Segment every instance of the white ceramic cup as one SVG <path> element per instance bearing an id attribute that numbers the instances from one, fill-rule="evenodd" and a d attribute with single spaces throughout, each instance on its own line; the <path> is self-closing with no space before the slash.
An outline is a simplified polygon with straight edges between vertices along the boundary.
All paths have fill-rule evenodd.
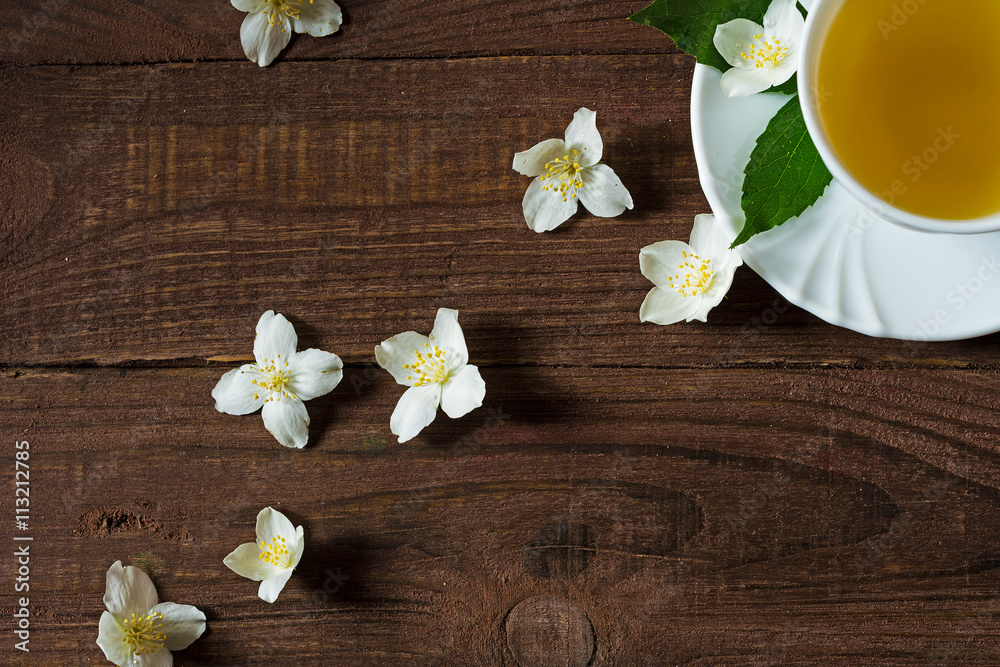
<path id="1" fill-rule="evenodd" d="M 837 182 L 866 207 L 879 216 L 905 228 L 925 232 L 955 234 L 970 234 L 1000 231 L 1000 213 L 985 217 L 963 220 L 948 220 L 925 217 L 894 207 L 861 184 L 851 173 L 836 154 L 823 127 L 819 112 L 825 93 L 821 82 L 817 81 L 817 76 L 822 48 L 832 22 L 844 4 L 845 0 L 814 0 L 807 18 L 800 51 L 797 78 L 799 95 L 807 128 L 824 162 Z"/>

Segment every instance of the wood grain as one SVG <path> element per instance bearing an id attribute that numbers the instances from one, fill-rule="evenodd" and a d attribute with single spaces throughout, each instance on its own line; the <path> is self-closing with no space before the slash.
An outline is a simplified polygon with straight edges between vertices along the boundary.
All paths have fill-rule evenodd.
<path id="1" fill-rule="evenodd" d="M 449 664 L 516 665 L 505 634 L 511 609 L 536 595 L 564 601 L 586 614 L 595 635 L 594 664 L 813 664 L 822 659 L 878 665 L 991 664 L 999 660 L 996 527 L 1000 521 L 998 426 L 1000 381 L 992 371 L 818 371 L 496 368 L 483 371 L 489 388 L 485 407 L 455 422 L 441 417 L 413 442 L 398 446 L 388 432 L 388 416 L 401 390 L 385 372 L 355 389 L 366 369 L 352 367 L 334 394 L 311 402 L 312 442 L 304 451 L 283 450 L 264 430 L 258 415 L 234 417 L 214 412 L 209 393 L 223 368 L 130 370 L 100 369 L 33 370 L 0 377 L 6 438 L 30 440 L 37 638 L 47 648 L 43 664 L 99 661 L 95 639 L 106 567 L 119 557 L 150 572 L 164 599 L 200 605 L 208 614 L 210 632 L 178 657 L 179 664 Z M 307 551 L 297 573 L 274 606 L 256 599 L 254 585 L 220 564 L 227 551 L 252 538 L 254 514 L 265 505 L 273 505 L 306 527 Z M 568 568 L 539 570 L 538 551 L 566 551 Z M 545 614 L 519 621 L 553 632 Z M 533 654 L 543 663 L 560 652 Z"/>
<path id="2" fill-rule="evenodd" d="M 206 635 L 177 656 L 177 665 L 859 665 L 994 665 L 1000 663 L 1000 355 L 997 337 L 935 345 L 872 339 L 831 327 L 786 302 L 745 268 L 707 325 L 640 326 L 637 309 L 650 286 L 638 272 L 638 249 L 657 240 L 687 237 L 694 215 L 707 212 L 691 148 L 689 104 L 692 62 L 659 33 L 622 20 L 647 3 L 570 0 L 345 4 L 344 30 L 322 40 L 297 36 L 274 68 L 245 62 L 237 37 L 243 15 L 226 3 L 178 3 L 165 0 L 26 0 L 0 10 L 0 317 L 0 424 L 5 442 L 30 441 L 32 565 L 32 654 L 0 641 L 0 663 L 35 665 L 105 664 L 95 642 L 107 568 L 118 558 L 151 574 L 163 600 L 198 605 L 209 616 Z M 336 391 L 310 403 L 310 445 L 302 451 L 284 450 L 264 429 L 259 415 L 235 417 L 215 412 L 210 391 L 225 370 L 250 357 L 254 321 L 271 307 L 291 317 L 303 346 L 334 350 L 349 364 Z M 402 389 L 371 363 L 374 345 L 402 330 L 429 331 L 437 307 L 459 308 L 471 353 L 488 386 L 485 406 L 458 420 L 439 418 L 409 444 L 396 444 L 387 422 Z M 580 106 L 596 109 L 607 160 L 632 192 L 637 208 L 612 221 L 581 214 L 550 235 L 526 229 L 519 205 L 528 181 L 510 170 L 513 153 L 556 135 Z M 221 563 L 227 552 L 254 537 L 254 516 L 270 504 L 306 528 L 307 550 L 294 577 L 273 606 Z M 12 614 L 14 560 L 1 560 L 0 608 Z"/>
<path id="3" fill-rule="evenodd" d="M 305 344 L 333 350 L 352 363 L 368 363 L 376 343 L 399 331 L 428 329 L 438 306 L 460 308 L 477 363 L 727 367 L 751 364 L 996 367 L 1000 361 L 995 337 L 969 343 L 932 345 L 875 340 L 831 327 L 789 305 L 745 268 L 726 302 L 711 314 L 711 325 L 637 326 L 639 306 L 651 285 L 637 272 L 639 248 L 666 238 L 686 238 L 694 215 L 707 211 L 691 152 L 687 100 L 692 63 L 679 56 L 593 57 L 438 61 L 302 63 L 261 71 L 249 64 L 76 69 L 69 78 L 63 68 L 6 69 L 0 72 L 3 126 L 0 172 L 15 194 L 0 223 L 0 307 L 8 334 L 0 342 L 0 358 L 8 364 L 124 364 L 246 357 L 254 318 L 271 307 L 293 318 Z M 611 221 L 582 213 L 555 233 L 537 236 L 524 225 L 519 203 L 528 182 L 510 169 L 513 153 L 561 132 L 576 107 L 598 108 L 606 158 L 632 190 L 637 209 Z M 555 101 L 544 92 L 558 87 L 563 96 Z"/>
<path id="4" fill-rule="evenodd" d="M 451 57 L 462 56 L 677 53 L 672 41 L 660 32 L 628 22 L 627 17 L 650 3 L 639 0 L 606 3 L 599 0 L 540 0 L 532 4 L 507 0 L 472 3 L 450 0 L 431 2 L 404 0 L 390 4 L 376 0 L 352 0 L 340 3 L 346 19 L 339 33 L 323 38 L 295 35 L 280 60 L 329 60 L 345 58 Z M 246 61 L 238 36 L 245 14 L 224 1 L 189 4 L 163 0 L 27 0 L 23 2 L 4 2 L 0 18 L 0 61 L 21 64 L 112 64 L 220 60 Z"/>
<path id="5" fill-rule="evenodd" d="M 542 596 L 537 596 L 523 601 L 516 606 L 507 617 L 505 628 L 509 648 L 517 664 L 525 666 L 586 667 L 591 661 L 595 647 L 593 628 L 584 611 L 564 599 Z"/>

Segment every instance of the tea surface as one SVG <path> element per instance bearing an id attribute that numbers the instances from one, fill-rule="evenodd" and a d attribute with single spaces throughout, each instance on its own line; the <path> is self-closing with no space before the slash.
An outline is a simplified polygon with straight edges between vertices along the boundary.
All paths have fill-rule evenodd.
<path id="1" fill-rule="evenodd" d="M 924 216 L 956 220 L 976 218 L 1000 212 L 1000 1 L 988 0 L 845 0 L 823 44 L 817 75 L 820 116 L 833 147 L 847 168 L 865 187 L 896 207 Z"/>

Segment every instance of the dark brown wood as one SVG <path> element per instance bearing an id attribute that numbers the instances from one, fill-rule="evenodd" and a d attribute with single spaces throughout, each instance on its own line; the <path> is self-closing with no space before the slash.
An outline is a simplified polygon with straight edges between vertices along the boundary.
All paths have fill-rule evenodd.
<path id="1" fill-rule="evenodd" d="M 95 641 L 106 567 L 119 558 L 149 570 L 164 599 L 197 604 L 208 613 L 210 632 L 178 657 L 180 664 L 363 664 L 374 660 L 421 664 L 518 664 L 509 649 L 509 616 L 523 601 L 540 596 L 578 608 L 594 627 L 594 664 L 709 663 L 813 664 L 823 659 L 871 664 L 991 664 L 1000 657 L 996 636 L 1000 450 L 995 420 L 1000 383 L 994 372 L 817 370 L 810 371 L 500 368 L 483 370 L 489 390 L 484 407 L 454 422 L 442 416 L 415 440 L 399 446 L 388 431 L 388 417 L 401 390 L 385 372 L 373 377 L 354 367 L 332 395 L 310 402 L 313 442 L 303 451 L 284 450 L 263 430 L 259 415 L 235 417 L 214 412 L 209 391 L 224 368 L 95 369 L 8 371 L 0 381 L 6 437 L 30 440 L 37 636 L 47 661 L 99 660 Z M 256 585 L 229 572 L 220 561 L 237 544 L 252 539 L 254 514 L 270 504 L 306 527 L 307 551 L 298 571 L 274 606 L 256 599 Z M 564 550 L 570 567 L 538 569 L 538 551 Z M 540 662 L 568 655 L 561 651 L 534 654 Z"/>
<path id="2" fill-rule="evenodd" d="M 585 613 L 579 608 L 562 598 L 538 596 L 520 602 L 508 615 L 505 627 L 508 645 L 517 663 L 523 667 L 584 667 L 591 662 L 595 646 L 593 628 Z"/>
<path id="3" fill-rule="evenodd" d="M 1000 664 L 1000 390 L 998 337 L 936 345 L 877 340 L 837 329 L 788 304 L 746 268 L 707 325 L 641 326 L 637 309 L 650 286 L 638 272 L 638 249 L 662 239 L 687 237 L 694 215 L 707 212 L 691 148 L 688 107 L 693 63 L 660 34 L 621 20 L 645 2 L 356 2 L 341 33 L 321 40 L 298 36 L 273 68 L 245 62 L 237 38 L 242 15 L 226 3 L 31 0 L 5 4 L 0 19 L 0 428 L 12 473 L 14 442 L 30 441 L 31 541 L 31 654 L 16 651 L 9 623 L 16 605 L 10 556 L 0 564 L 1 664 L 106 664 L 95 642 L 107 568 L 117 559 L 148 571 L 164 600 L 197 605 L 208 615 L 208 633 L 176 657 L 177 665 L 893 665 Z M 260 417 L 217 414 L 210 392 L 225 370 L 250 358 L 254 322 L 269 307 L 289 315 L 304 346 L 332 350 L 349 364 L 337 390 L 310 403 L 310 445 L 301 451 L 283 449 L 264 429 Z M 519 205 L 528 181 L 510 170 L 513 153 L 560 134 L 580 105 L 597 110 L 607 160 L 631 190 L 637 208 L 611 221 L 582 213 L 556 232 L 539 237 L 525 227 Z M 388 429 L 401 388 L 372 363 L 374 345 L 403 330 L 429 331 L 438 307 L 458 307 L 472 356 L 488 386 L 484 407 L 456 421 L 442 415 L 416 439 L 400 446 Z M 306 555 L 273 606 L 221 563 L 227 552 L 254 537 L 254 516 L 272 505 L 306 528 Z M 8 486 L 0 539 L 12 545 L 13 490 Z"/>
<path id="4" fill-rule="evenodd" d="M 531 3 L 503 0 L 473 3 L 450 0 L 432 3 L 406 0 L 389 4 L 378 0 L 346 0 L 340 4 L 346 19 L 340 31 L 323 39 L 294 34 L 282 60 L 518 55 L 676 53 L 673 42 L 661 33 L 627 22 L 626 17 L 650 3 L 640 0 L 609 2 L 598 0 L 541 0 Z M 0 18 L 0 61 L 21 64 L 136 63 L 219 60 L 246 60 L 239 40 L 240 26 L 246 14 L 233 8 L 227 0 L 189 4 L 166 0 L 27 0 L 23 2 L 4 2 Z"/>
<path id="5" fill-rule="evenodd" d="M 680 56 L 509 58 L 495 60 L 302 63 L 262 71 L 248 63 L 136 68 L 8 68 L 0 74 L 3 122 L 0 177 L 11 185 L 13 203 L 0 222 L 0 311 L 6 315 L 0 357 L 10 364 L 111 364 L 246 358 L 254 318 L 270 307 L 293 318 L 306 345 L 321 345 L 353 363 L 370 363 L 375 344 L 401 330 L 427 330 L 440 306 L 460 308 L 477 363 L 660 366 L 725 366 L 784 363 L 892 367 L 911 365 L 997 367 L 1000 358 L 995 338 L 968 343 L 933 345 L 875 340 L 833 328 L 787 304 L 745 268 L 727 300 L 704 325 L 638 326 L 638 309 L 650 285 L 638 271 L 638 251 L 648 243 L 687 236 L 695 214 L 707 212 L 690 146 L 688 96 L 691 62 Z M 611 221 L 581 213 L 555 233 L 538 236 L 524 225 L 519 204 L 529 181 L 511 170 L 512 154 L 561 132 L 581 104 L 596 108 L 609 162 L 632 190 L 637 209 Z"/>

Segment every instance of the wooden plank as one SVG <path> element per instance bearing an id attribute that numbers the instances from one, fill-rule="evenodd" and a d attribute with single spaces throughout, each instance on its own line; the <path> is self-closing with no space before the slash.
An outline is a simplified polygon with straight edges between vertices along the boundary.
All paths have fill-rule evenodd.
<path id="1" fill-rule="evenodd" d="M 181 664 L 515 664 L 511 651 L 538 651 L 538 636 L 562 639 L 554 656 L 579 656 L 582 645 L 561 628 L 592 626 L 595 664 L 811 664 L 820 659 L 877 665 L 995 664 L 1000 657 L 997 611 L 1000 450 L 997 437 L 1000 381 L 993 372 L 486 368 L 486 405 L 461 420 L 438 419 L 423 435 L 401 447 L 388 434 L 388 417 L 401 390 L 388 376 L 353 367 L 335 393 L 310 403 L 313 441 L 304 451 L 283 450 L 263 429 L 258 416 L 234 417 L 215 413 L 209 393 L 222 368 L 32 370 L 0 376 L 0 417 L 6 441 L 29 440 L 31 456 L 32 601 L 38 648 L 23 664 L 88 664 L 101 659 L 95 641 L 106 567 L 117 558 L 150 571 L 163 599 L 200 605 L 209 616 L 209 632 L 178 659 Z M 256 599 L 254 583 L 236 577 L 220 564 L 226 552 L 252 537 L 254 514 L 265 505 L 275 506 L 306 527 L 307 549 L 299 570 L 274 606 Z M 4 643 L 0 655 L 11 661 L 14 648 Z"/>
<path id="2" fill-rule="evenodd" d="M 671 40 L 657 31 L 627 22 L 626 17 L 650 3 L 640 0 L 610 3 L 597 0 L 540 0 L 534 3 L 499 0 L 471 4 L 453 0 L 430 3 L 406 0 L 389 5 L 375 0 L 360 0 L 341 4 L 346 20 L 340 32 L 322 39 L 295 34 L 282 60 L 329 60 L 347 58 L 441 57 L 511 55 L 677 53 Z M 28 0 L 5 7 L 0 19 L 0 61 L 21 64 L 111 64 L 219 60 L 246 61 L 238 34 L 245 15 L 226 2 L 180 3 L 166 0 Z"/>
<path id="3" fill-rule="evenodd" d="M 428 329 L 440 306 L 461 308 L 474 360 L 480 363 L 657 366 L 783 364 L 979 366 L 1000 364 L 996 337 L 965 343 L 926 345 L 877 340 L 837 330 L 788 305 L 747 269 L 741 269 L 728 300 L 710 315 L 711 325 L 640 326 L 637 311 L 650 285 L 638 272 L 639 248 L 666 238 L 687 238 L 694 215 L 707 211 L 690 146 L 687 96 L 692 64 L 680 56 L 591 57 L 437 61 L 300 63 L 261 72 L 239 63 L 122 68 L 8 68 L 0 71 L 3 128 L 0 177 L 10 198 L 0 223 L 0 307 L 7 334 L 0 342 L 0 358 L 9 365 L 83 363 L 124 364 L 183 359 L 246 358 L 254 320 L 269 307 L 293 318 L 305 344 L 333 350 L 350 362 L 367 363 L 378 342 L 399 331 Z M 528 181 L 509 169 L 513 153 L 561 133 L 576 107 L 597 108 L 608 160 L 632 191 L 637 209 L 610 221 L 582 213 L 555 233 L 538 236 L 525 227 L 519 205 Z"/>

